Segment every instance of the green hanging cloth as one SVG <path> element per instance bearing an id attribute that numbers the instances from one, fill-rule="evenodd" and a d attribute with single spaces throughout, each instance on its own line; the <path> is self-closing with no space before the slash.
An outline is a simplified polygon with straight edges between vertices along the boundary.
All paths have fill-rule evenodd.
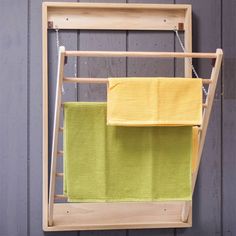
<path id="1" fill-rule="evenodd" d="M 191 169 L 192 147 L 192 127 L 130 127 L 106 126 L 106 113 L 107 107 L 106 103 L 90 102 L 68 102 L 64 106 L 64 192 L 68 197 L 68 201 L 73 202 L 92 202 L 127 201 L 148 201 L 171 200 L 191 200 Z"/>

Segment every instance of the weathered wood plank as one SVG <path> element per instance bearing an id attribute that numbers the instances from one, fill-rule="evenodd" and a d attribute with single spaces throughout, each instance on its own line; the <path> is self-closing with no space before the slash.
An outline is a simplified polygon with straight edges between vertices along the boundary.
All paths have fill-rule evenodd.
<path id="1" fill-rule="evenodd" d="M 222 40 L 224 52 L 224 66 L 223 72 L 224 94 L 224 99 L 236 99 L 236 49 L 235 45 L 236 39 L 235 29 L 236 23 L 236 16 L 235 12 L 236 6 L 236 1 L 232 0 L 228 0 L 226 1 L 222 1 L 223 6 L 222 27 Z"/>
<path id="2" fill-rule="evenodd" d="M 42 167 L 42 121 L 42 106 L 41 108 L 42 100 L 42 58 L 41 56 L 42 52 L 42 48 L 41 46 L 42 42 L 41 37 L 42 39 L 41 32 L 37 29 L 41 27 L 42 23 L 41 18 L 41 1 L 31 1 L 29 12 L 30 19 L 29 34 L 29 77 L 30 81 L 28 99 L 29 97 L 29 148 L 28 146 L 29 152 L 29 177 L 28 185 L 30 198 L 29 201 L 29 210 L 28 214 L 29 222 L 29 235 L 43 236 L 42 225 Z"/>
<path id="3" fill-rule="evenodd" d="M 235 169 L 236 169 L 236 137 L 236 99 L 224 99 L 223 112 L 223 163 L 223 191 L 222 189 L 223 197 L 223 235 L 226 236 L 236 235 L 236 226 L 235 221 L 236 217 L 235 194 L 236 173 Z"/>
<path id="4" fill-rule="evenodd" d="M 174 51 L 174 41 L 173 32 L 153 32 L 129 31 L 127 37 L 127 44 L 126 46 L 128 51 Z M 155 76 L 174 76 L 174 59 L 149 59 L 145 58 L 141 59 L 131 58 L 127 58 L 127 76 Z M 145 235 L 149 236 L 154 235 L 163 235 L 174 236 L 174 229 L 151 229 L 149 230 L 128 230 L 128 235 L 132 236 Z M 174 0 L 161 0 L 149 0 L 144 3 L 174 3 Z M 142 0 L 129 0 L 128 3 L 142 3 Z"/>
<path id="5" fill-rule="evenodd" d="M 42 195 L 41 191 L 42 181 L 42 129 L 41 125 L 42 123 L 42 107 L 38 104 L 42 104 L 42 57 L 41 59 L 42 51 L 41 42 L 42 34 L 40 30 L 42 24 L 41 13 L 42 1 L 31 1 L 29 7 L 30 16 L 29 29 L 30 40 L 29 43 L 30 46 L 29 51 L 29 76 L 30 80 L 29 95 L 29 110 L 30 108 L 29 117 L 30 121 L 29 130 L 29 157 L 30 161 L 29 172 L 29 193 L 30 197 L 29 202 L 29 235 L 36 236 L 40 236 L 45 235 L 42 229 Z M 49 100 L 49 115 L 50 119 L 49 126 L 49 130 L 51 131 L 54 108 L 54 103 L 56 83 L 57 53 L 55 32 L 50 32 L 49 35 Z M 60 41 L 62 45 L 64 45 L 70 49 L 77 49 L 77 32 L 60 32 Z M 65 97 L 69 99 L 76 99 L 76 90 L 72 85 L 70 88 L 65 86 Z M 49 235 L 77 235 L 77 232 L 72 232 L 70 233 L 52 233 Z M 70 71 L 72 74 L 74 66 L 69 60 L 66 72 Z M 52 136 L 50 131 L 49 132 L 50 145 Z M 62 185 L 60 184 L 56 189 L 61 189 Z M 49 151 L 49 156 L 50 158 L 51 151 Z M 51 146 L 49 146 L 49 150 L 51 150 Z"/>
<path id="6" fill-rule="evenodd" d="M 128 236 L 145 236 L 143 235 L 148 236 L 174 236 L 174 229 L 142 229 L 138 230 L 129 230 Z"/>
<path id="7" fill-rule="evenodd" d="M 124 230 L 101 230 L 99 231 L 81 231 L 79 234 L 79 236 L 126 236 L 126 231 Z"/>
<path id="8" fill-rule="evenodd" d="M 1 54 L 0 63 L 1 78 L 0 95 L 0 108 L 1 106 L 0 121 L 1 125 L 0 132 L 0 186 L 0 234 L 5 236 L 20 235 L 27 235 L 27 209 L 28 205 L 27 182 L 27 164 L 28 152 L 27 147 L 28 139 L 27 135 L 28 129 L 28 125 L 27 114 L 28 110 L 27 105 L 28 76 L 27 65 L 27 56 L 28 50 L 27 46 L 28 40 L 27 36 L 28 32 L 28 15 L 27 8 L 29 3 L 25 0 L 20 1 L 14 0 L 10 1 L 2 0 L 0 10 L 0 50 Z"/>
<path id="9" fill-rule="evenodd" d="M 236 21 L 235 8 L 236 10 L 236 2 L 233 0 L 226 1 L 222 1 L 223 7 L 223 16 L 222 37 L 224 53 L 223 81 L 224 86 L 223 101 L 223 123 L 222 125 L 223 135 L 222 139 L 223 151 L 222 171 L 223 175 L 222 181 L 223 187 L 222 193 L 223 199 L 222 198 L 223 214 L 223 235 L 226 236 L 236 235 L 236 227 L 235 220 L 236 216 L 235 195 L 235 190 L 236 174 L 235 170 L 236 166 L 236 145 L 235 147 L 236 139 L 236 79 L 236 50 L 235 45 L 236 37 L 235 33 Z"/>

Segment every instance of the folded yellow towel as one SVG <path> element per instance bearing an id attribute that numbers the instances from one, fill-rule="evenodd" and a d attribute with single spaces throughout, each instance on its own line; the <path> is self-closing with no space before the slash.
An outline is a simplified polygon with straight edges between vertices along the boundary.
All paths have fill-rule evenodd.
<path id="1" fill-rule="evenodd" d="M 107 107 L 106 103 L 91 102 L 66 102 L 64 108 L 64 192 L 67 196 L 69 202 L 91 202 L 128 201 L 191 200 L 191 182 L 192 146 L 193 140 L 192 135 L 193 131 L 191 126 L 179 127 L 130 127 L 108 126 L 106 124 Z"/>
<path id="2" fill-rule="evenodd" d="M 107 125 L 130 126 L 161 126 L 192 125 L 201 125 L 202 121 L 202 79 L 182 78 L 152 78 L 149 77 L 145 78 L 109 78 L 107 106 Z"/>

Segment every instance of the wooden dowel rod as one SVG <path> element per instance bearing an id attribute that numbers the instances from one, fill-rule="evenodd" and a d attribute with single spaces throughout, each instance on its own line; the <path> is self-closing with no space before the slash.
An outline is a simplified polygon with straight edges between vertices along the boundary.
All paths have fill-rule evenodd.
<path id="1" fill-rule="evenodd" d="M 61 194 L 56 194 L 54 197 L 54 199 L 58 200 L 67 199 L 67 197 L 65 195 Z"/>
<path id="2" fill-rule="evenodd" d="M 62 151 L 58 151 L 57 154 L 57 156 L 63 156 L 64 154 L 64 152 Z"/>
<path id="3" fill-rule="evenodd" d="M 64 173 L 56 173 L 56 176 L 59 177 L 63 177 L 64 175 Z"/>
<path id="4" fill-rule="evenodd" d="M 108 78 L 85 78 L 79 77 L 81 78 L 69 77 L 65 77 L 64 80 L 64 82 L 73 83 L 99 83 L 101 84 L 108 83 Z M 212 81 L 209 79 L 202 79 L 202 83 L 205 84 L 210 84 Z"/>
<path id="5" fill-rule="evenodd" d="M 78 83 L 102 83 L 100 84 L 108 83 L 108 79 L 106 78 L 79 78 L 69 77 L 65 77 L 64 80 L 64 82 L 68 82 L 73 83 L 73 82 Z"/>
<path id="6" fill-rule="evenodd" d="M 63 126 L 62 128 L 61 126 L 59 129 L 60 132 L 63 132 L 64 130 Z"/>
<path id="7" fill-rule="evenodd" d="M 202 79 L 202 83 L 204 84 L 208 84 L 212 83 L 212 80 L 210 79 Z"/>
<path id="8" fill-rule="evenodd" d="M 202 106 L 204 108 L 208 107 L 207 106 L 207 103 L 203 103 Z"/>
<path id="9" fill-rule="evenodd" d="M 191 53 L 171 52 L 145 52 L 117 51 L 66 51 L 65 54 L 67 56 L 72 56 L 91 57 L 151 57 L 155 58 L 159 57 L 164 58 L 187 58 L 185 57 L 194 58 L 207 58 L 211 59 L 212 58 L 216 58 L 216 53 Z"/>

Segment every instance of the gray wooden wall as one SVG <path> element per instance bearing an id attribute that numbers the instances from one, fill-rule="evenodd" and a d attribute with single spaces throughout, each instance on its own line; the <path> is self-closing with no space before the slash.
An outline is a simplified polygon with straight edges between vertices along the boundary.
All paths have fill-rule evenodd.
<path id="1" fill-rule="evenodd" d="M 195 193 L 193 200 L 193 227 L 189 229 L 133 230 L 50 233 L 43 233 L 41 225 L 42 217 L 42 94 L 42 79 L 41 0 L 0 0 L 0 83 L 0 219 L 0 236 L 41 236 L 45 235 L 76 236 L 97 236 L 101 235 L 110 236 L 137 236 L 141 235 L 154 236 L 162 235 L 169 236 L 209 236 L 213 235 L 236 236 L 236 206 L 235 202 L 236 166 L 236 67 L 236 0 L 131 0 L 116 0 L 108 2 L 182 3 L 193 4 L 193 51 L 214 51 L 218 47 L 222 47 L 224 51 L 224 64 L 214 103 L 214 106 Z M 71 32 L 67 31 L 60 34 L 61 44 L 65 45 L 67 49 L 96 50 L 128 50 L 167 51 L 180 50 L 173 33 L 137 32 Z M 78 71 L 80 76 L 124 76 L 181 75 L 182 63 L 174 60 L 164 61 L 159 60 L 123 59 L 84 59 L 78 61 Z M 97 85 L 90 86 L 84 85 L 76 88 L 72 85 L 66 88 L 66 99 L 93 100 L 102 100 L 106 99 L 104 87 Z M 56 48 L 55 33 L 51 32 L 49 36 L 49 44 L 50 80 L 49 87 L 51 95 L 49 105 L 52 110 L 55 85 L 56 59 Z M 201 77 L 209 76 L 210 68 L 210 61 L 196 62 L 195 64 Z M 67 66 L 66 73 L 73 75 L 74 71 L 73 59 Z M 52 113 L 49 117 L 51 130 L 52 120 Z"/>

